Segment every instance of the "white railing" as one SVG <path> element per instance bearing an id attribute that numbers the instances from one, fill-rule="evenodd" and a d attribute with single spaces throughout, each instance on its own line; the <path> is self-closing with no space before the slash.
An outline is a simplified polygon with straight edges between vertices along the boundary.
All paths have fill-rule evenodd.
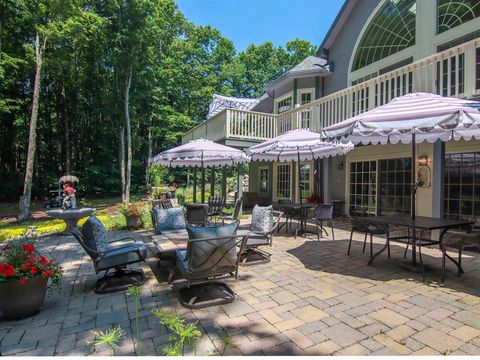
<path id="1" fill-rule="evenodd" d="M 395 97 L 416 91 L 435 93 L 445 96 L 471 98 L 480 95 L 480 80 L 476 81 L 480 76 L 476 71 L 477 63 L 477 48 L 480 48 L 480 38 L 438 53 L 361 83 L 347 88 L 277 115 L 237 110 L 228 110 L 216 115 L 225 114 L 225 132 L 221 135 L 225 138 L 237 138 L 260 141 L 273 137 L 291 129 L 304 128 L 309 128 L 313 131 L 318 131 L 325 127 L 352 117 L 386 103 Z M 195 128 L 183 137 L 195 137 L 195 132 L 201 132 Z M 208 132 L 206 124 L 217 119 L 213 118 L 198 126 L 206 126 L 201 129 Z"/>

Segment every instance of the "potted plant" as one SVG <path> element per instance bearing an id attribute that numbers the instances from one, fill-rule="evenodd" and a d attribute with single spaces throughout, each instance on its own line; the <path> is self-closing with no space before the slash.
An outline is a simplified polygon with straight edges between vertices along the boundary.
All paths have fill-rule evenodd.
<path id="1" fill-rule="evenodd" d="M 321 203 L 323 202 L 323 198 L 319 195 L 313 194 L 310 195 L 306 197 L 306 202 L 309 203 Z"/>
<path id="2" fill-rule="evenodd" d="M 140 202 L 135 202 L 133 203 L 123 204 L 119 206 L 119 211 L 125 216 L 126 220 L 126 224 L 128 229 L 140 229 L 143 225 L 141 217 L 145 213 L 145 209 L 144 205 Z"/>
<path id="3" fill-rule="evenodd" d="M 12 320 L 16 320 L 31 316 L 38 312 L 39 308 L 43 304 L 47 290 L 52 291 L 60 287 L 62 281 L 63 271 L 59 264 L 52 260 L 49 260 L 38 252 L 34 244 L 34 238 L 21 237 L 11 240 L 0 249 L 0 310 L 3 314 L 4 319 Z"/>

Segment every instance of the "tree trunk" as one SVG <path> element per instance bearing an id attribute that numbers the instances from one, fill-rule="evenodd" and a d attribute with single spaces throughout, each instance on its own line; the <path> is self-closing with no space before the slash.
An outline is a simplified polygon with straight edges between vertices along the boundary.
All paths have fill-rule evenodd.
<path id="1" fill-rule="evenodd" d="M 130 66 L 129 72 L 128 76 L 126 80 L 125 93 L 124 107 L 125 117 L 125 121 L 127 136 L 127 155 L 126 172 L 125 195 L 125 201 L 126 203 L 130 202 L 131 173 L 132 157 L 132 147 L 131 130 L 131 126 L 129 110 L 129 94 L 132 77 L 132 66 Z"/>
<path id="2" fill-rule="evenodd" d="M 71 170 L 71 146 L 69 133 L 70 131 L 70 127 L 69 120 L 67 114 L 67 104 L 64 84 L 62 81 L 61 86 L 61 98 L 62 102 L 61 107 L 62 116 L 64 121 L 65 151 L 65 169 L 67 174 L 70 174 Z"/>
<path id="3" fill-rule="evenodd" d="M 121 177 L 122 197 L 122 202 L 124 203 L 126 202 L 125 189 L 126 188 L 125 184 L 125 142 L 124 127 L 122 126 L 119 132 L 119 155 L 120 173 Z"/>
<path id="4" fill-rule="evenodd" d="M 146 168 L 146 172 L 145 176 L 147 188 L 150 184 L 149 171 L 149 160 L 151 159 L 152 155 L 152 133 L 153 119 L 153 115 L 151 115 L 149 120 L 148 137 L 148 154 Z"/>
<path id="5" fill-rule="evenodd" d="M 41 46 L 40 43 L 40 37 L 37 30 L 35 41 L 36 68 L 33 89 L 33 98 L 30 122 L 29 135 L 29 139 L 24 184 L 23 195 L 20 202 L 19 220 L 23 220 L 29 218 L 31 215 L 30 211 L 31 199 L 31 192 L 36 145 L 36 132 L 38 115 L 39 101 L 39 92 L 41 80 L 42 58 L 44 48 L 45 49 L 47 38 L 45 37 Z"/>

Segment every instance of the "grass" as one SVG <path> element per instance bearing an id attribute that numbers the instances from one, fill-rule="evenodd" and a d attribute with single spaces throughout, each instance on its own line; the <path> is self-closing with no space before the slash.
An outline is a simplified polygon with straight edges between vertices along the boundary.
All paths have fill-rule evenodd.
<path id="1" fill-rule="evenodd" d="M 10 238 L 23 235 L 28 226 L 34 226 L 38 235 L 47 235 L 61 232 L 65 230 L 65 224 L 63 220 L 57 219 L 41 219 L 37 220 L 30 220 L 19 222 L 0 222 L 0 243 Z M 105 226 L 107 230 L 121 230 L 126 229 L 126 221 L 124 216 L 118 213 L 116 206 L 121 200 L 118 198 L 108 198 L 106 199 L 94 199 L 89 202 L 82 202 L 81 206 L 103 206 L 104 208 L 96 211 L 95 214 Z M 145 228 L 151 228 L 152 226 L 150 214 L 146 213 L 142 217 Z M 87 220 L 87 216 L 79 221 L 80 226 Z"/>

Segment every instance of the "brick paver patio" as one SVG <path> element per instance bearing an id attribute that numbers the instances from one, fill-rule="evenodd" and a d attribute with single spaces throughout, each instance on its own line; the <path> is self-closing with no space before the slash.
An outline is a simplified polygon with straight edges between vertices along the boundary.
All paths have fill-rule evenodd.
<path id="1" fill-rule="evenodd" d="M 165 282 L 166 272 L 156 268 L 156 262 L 147 231 L 134 234 L 148 244 L 152 255 L 148 263 L 142 265 L 147 277 L 141 298 L 140 322 L 142 355 L 162 355 L 162 334 L 159 323 L 151 314 L 152 309 L 159 308 L 179 312 L 189 320 L 198 320 L 204 334 L 197 350 L 198 355 L 213 354 L 220 346 L 220 329 L 225 330 L 236 346 L 227 350 L 228 355 L 281 354 L 316 355 L 411 354 L 419 355 L 460 354 L 480 355 L 480 261 L 478 254 L 465 252 L 463 263 L 466 274 L 457 278 L 454 267 L 449 264 L 446 283 L 440 286 L 440 252 L 436 249 L 425 249 L 424 262 L 433 268 L 427 275 L 427 281 L 422 284 L 421 275 L 403 270 L 399 265 L 403 260 L 404 246 L 393 244 L 390 262 L 384 254 L 371 266 L 366 266 L 369 257 L 361 252 L 363 236 L 357 233 L 350 258 L 346 255 L 349 232 L 337 228 L 335 241 L 324 239 L 318 242 L 313 235 L 295 239 L 291 236 L 277 236 L 274 241 L 272 261 L 267 264 L 241 268 L 239 280 L 230 282 L 239 296 L 233 304 L 192 311 L 183 308 L 177 303 L 175 291 Z M 94 295 L 93 288 L 96 278 L 91 261 L 72 237 L 49 236 L 40 239 L 41 246 L 62 262 L 65 270 L 65 282 L 63 291 L 47 299 L 39 315 L 17 322 L 0 321 L 0 355 L 67 355 L 110 354 L 106 348 L 96 348 L 90 343 L 92 329 L 102 330 L 117 324 L 128 332 L 116 354 L 134 355 L 134 301 L 124 293 Z M 377 239 L 376 250 L 382 242 Z"/>

